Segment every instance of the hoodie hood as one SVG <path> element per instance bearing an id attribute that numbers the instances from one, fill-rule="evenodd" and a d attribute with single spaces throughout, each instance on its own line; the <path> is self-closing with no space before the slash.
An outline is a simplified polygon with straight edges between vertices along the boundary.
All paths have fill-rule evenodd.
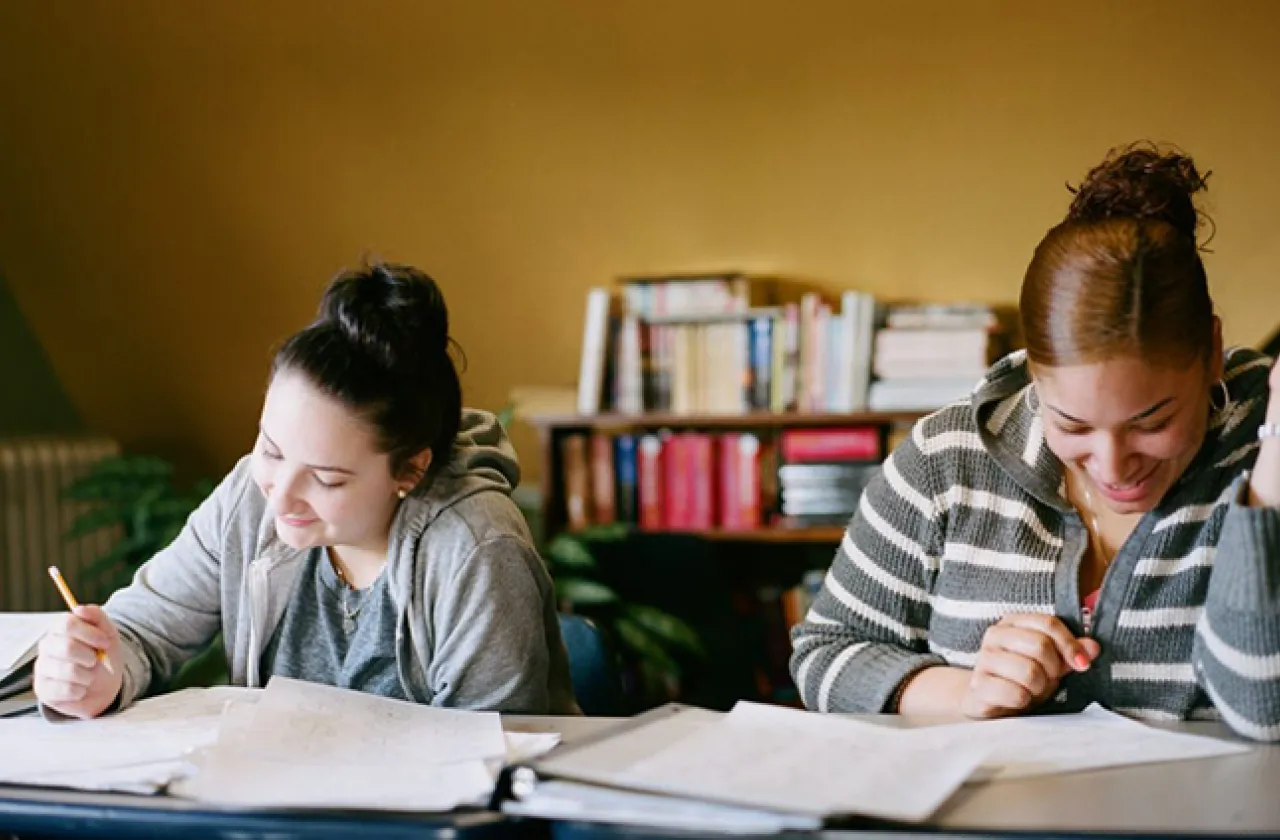
<path id="1" fill-rule="evenodd" d="M 1065 509 L 1068 505 L 1061 492 L 1063 471 L 1061 462 L 1044 442 L 1043 427 L 1027 362 L 1025 350 L 1019 350 L 1004 357 L 991 367 L 972 394 L 971 408 L 978 433 L 986 450 L 1009 476 L 1039 500 L 1055 508 Z"/>
<path id="2" fill-rule="evenodd" d="M 428 481 L 414 491 L 413 497 L 425 503 L 429 519 L 434 519 L 439 513 L 457 503 L 478 493 L 491 491 L 509 495 L 519 483 L 520 471 L 515 450 L 496 416 L 488 412 L 465 408 L 449 462 Z"/>

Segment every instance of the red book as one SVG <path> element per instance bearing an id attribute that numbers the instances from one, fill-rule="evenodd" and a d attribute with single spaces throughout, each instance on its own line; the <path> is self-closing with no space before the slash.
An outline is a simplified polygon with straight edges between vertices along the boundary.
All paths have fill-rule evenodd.
<path id="1" fill-rule="evenodd" d="M 663 440 L 656 435 L 649 434 L 642 437 L 639 442 L 637 463 L 640 516 L 639 521 L 640 528 L 646 530 L 660 530 L 664 527 L 663 506 Z"/>
<path id="2" fill-rule="evenodd" d="M 781 451 L 783 463 L 825 463 L 841 461 L 879 460 L 881 456 L 879 429 L 872 427 L 789 429 L 781 433 Z"/>
<path id="3" fill-rule="evenodd" d="M 678 434 L 665 439 L 663 450 L 663 524 L 667 530 L 686 530 L 692 527 L 691 502 L 692 467 L 686 435 Z"/>
<path id="4" fill-rule="evenodd" d="M 686 527 L 695 530 L 708 530 L 715 527 L 714 479 L 715 445 L 713 438 L 707 433 L 691 433 L 684 436 L 685 457 L 689 467 L 687 478 L 687 484 L 691 502 L 686 518 Z"/>
<path id="5" fill-rule="evenodd" d="M 760 447 L 760 440 L 754 434 L 730 433 L 721 436 L 719 440 L 719 524 L 722 529 L 737 531 L 753 530 L 762 526 L 762 501 Z"/>

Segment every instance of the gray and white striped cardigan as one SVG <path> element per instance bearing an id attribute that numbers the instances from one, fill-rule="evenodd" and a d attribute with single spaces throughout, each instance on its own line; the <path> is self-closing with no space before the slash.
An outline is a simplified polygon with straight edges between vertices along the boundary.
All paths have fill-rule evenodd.
<path id="1" fill-rule="evenodd" d="M 1077 571 L 1088 540 L 1083 522 L 1061 495 L 1062 466 L 1045 444 L 1023 352 L 997 362 L 968 402 L 955 403 L 921 420 L 867 488 L 811 611 L 792 633 L 791 671 L 806 706 L 819 711 L 881 712 L 905 678 L 932 665 L 973 666 L 985 630 L 1005 614 L 1026 612 L 1056 615 L 1078 634 L 1083 632 Z M 1103 652 L 1089 672 L 1069 675 L 1045 710 L 1079 710 L 1093 701 L 1141 719 L 1223 718 L 1236 732 L 1260 740 L 1280 740 L 1280 510 L 1245 507 L 1247 472 L 1257 457 L 1257 429 L 1265 415 L 1271 359 L 1244 348 L 1226 355 L 1227 406 L 1214 412 L 1202 450 L 1157 508 L 1144 516 L 1114 559 L 1102 585 L 1093 630 Z"/>

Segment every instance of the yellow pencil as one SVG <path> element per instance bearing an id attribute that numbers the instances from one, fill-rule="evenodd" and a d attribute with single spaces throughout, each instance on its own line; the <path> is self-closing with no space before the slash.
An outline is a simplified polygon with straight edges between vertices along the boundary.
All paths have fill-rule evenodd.
<path id="1" fill-rule="evenodd" d="M 56 566 L 49 566 L 48 572 L 53 581 L 67 605 L 68 609 L 74 611 L 79 605 L 60 572 Z M 102 663 L 109 673 L 115 675 L 115 670 L 105 650 L 98 649 L 96 653 L 97 660 Z"/>

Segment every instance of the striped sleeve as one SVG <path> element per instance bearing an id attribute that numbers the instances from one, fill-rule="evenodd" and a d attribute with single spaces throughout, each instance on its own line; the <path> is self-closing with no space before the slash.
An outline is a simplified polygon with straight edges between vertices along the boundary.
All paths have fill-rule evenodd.
<path id="1" fill-rule="evenodd" d="M 942 515 L 926 467 L 919 423 L 910 438 L 897 448 L 865 490 L 821 590 L 804 620 L 792 632 L 791 672 L 806 707 L 817 712 L 882 712 L 900 684 L 909 676 L 926 667 L 945 664 L 940 657 L 928 653 L 926 642 L 930 616 L 929 597 L 941 553 Z"/>
<path id="2" fill-rule="evenodd" d="M 1227 724 L 1240 735 L 1262 741 L 1280 741 L 1280 509 L 1246 507 L 1248 474 L 1236 484 L 1239 495 L 1225 516 L 1203 614 L 1196 628 L 1193 658 L 1197 678 Z"/>

